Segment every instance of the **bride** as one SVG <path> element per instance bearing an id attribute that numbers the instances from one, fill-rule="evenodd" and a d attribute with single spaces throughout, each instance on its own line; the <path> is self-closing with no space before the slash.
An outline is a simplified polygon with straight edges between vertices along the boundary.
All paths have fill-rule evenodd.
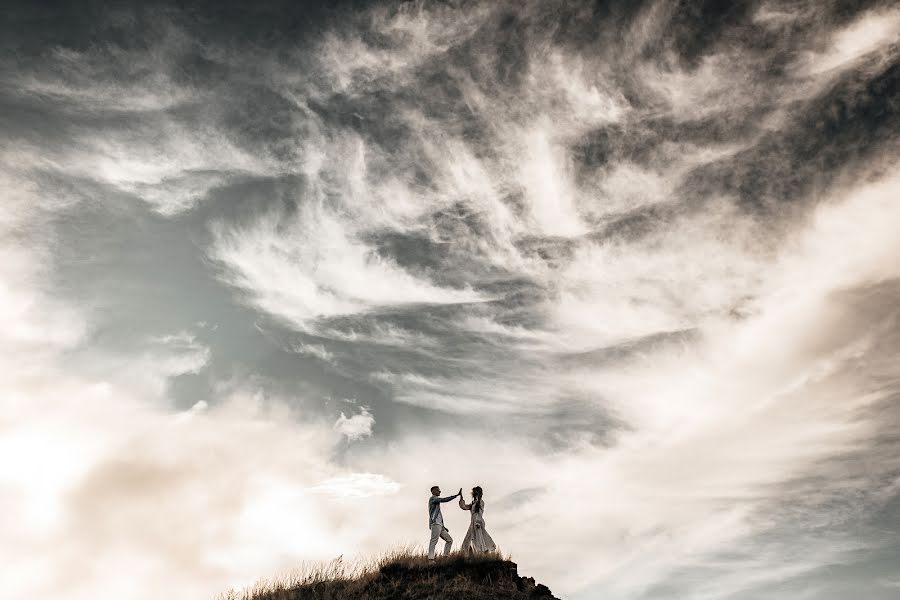
<path id="1" fill-rule="evenodd" d="M 470 526 L 462 543 L 461 550 L 471 552 L 491 552 L 496 550 L 496 545 L 486 530 L 483 516 L 485 504 L 483 498 L 483 489 L 479 486 L 472 488 L 472 500 L 471 504 L 466 504 L 460 495 L 459 504 L 461 509 L 471 511 L 471 519 Z"/>

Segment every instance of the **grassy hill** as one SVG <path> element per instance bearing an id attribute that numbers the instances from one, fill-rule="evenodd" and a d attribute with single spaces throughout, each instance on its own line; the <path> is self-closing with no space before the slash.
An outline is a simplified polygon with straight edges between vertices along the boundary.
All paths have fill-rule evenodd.
<path id="1" fill-rule="evenodd" d="M 222 600 L 432 600 L 444 599 L 487 600 L 557 600 L 546 586 L 535 583 L 534 579 L 519 576 L 516 564 L 498 554 L 468 556 L 458 552 L 430 563 L 424 555 L 400 550 L 363 566 L 348 567 L 340 559 L 285 580 L 259 584 L 253 589 L 238 593 L 231 592 L 223 596 Z"/>

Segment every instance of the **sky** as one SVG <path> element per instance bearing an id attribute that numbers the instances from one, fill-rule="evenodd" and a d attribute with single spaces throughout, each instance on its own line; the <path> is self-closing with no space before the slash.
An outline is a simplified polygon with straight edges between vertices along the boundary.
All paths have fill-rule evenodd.
<path id="1" fill-rule="evenodd" d="M 376 555 L 402 543 L 425 548 L 428 489 L 484 488 L 486 527 L 523 572 L 573 600 L 889 600 L 900 595 L 900 11 L 892 1 L 674 1 L 265 2 L 9 3 L 0 26 L 0 415 L 0 599 L 209 598 L 315 561 Z M 469 516 L 448 503 L 443 512 L 452 536 L 461 541 Z"/>

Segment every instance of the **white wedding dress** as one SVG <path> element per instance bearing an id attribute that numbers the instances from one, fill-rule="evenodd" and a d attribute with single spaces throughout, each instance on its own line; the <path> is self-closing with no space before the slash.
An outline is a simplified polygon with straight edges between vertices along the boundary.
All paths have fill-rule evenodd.
<path id="1" fill-rule="evenodd" d="M 486 530 L 483 517 L 484 509 L 484 502 L 482 499 L 478 506 L 466 504 L 460 496 L 459 505 L 463 510 L 469 510 L 471 513 L 470 525 L 461 546 L 461 550 L 465 552 L 491 552 L 496 550 L 496 546 L 493 540 Z"/>

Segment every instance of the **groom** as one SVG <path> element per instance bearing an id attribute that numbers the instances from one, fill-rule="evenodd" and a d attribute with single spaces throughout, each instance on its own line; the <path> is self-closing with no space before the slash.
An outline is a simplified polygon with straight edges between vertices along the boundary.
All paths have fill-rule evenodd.
<path id="1" fill-rule="evenodd" d="M 443 555 L 449 555 L 453 540 L 447 531 L 449 531 L 444 525 L 441 510 L 441 503 L 448 502 L 462 495 L 462 488 L 456 495 L 440 498 L 441 491 L 439 486 L 433 486 L 431 489 L 431 496 L 428 501 L 429 521 L 429 526 L 431 531 L 431 535 L 428 553 L 428 560 L 435 560 L 435 549 L 439 538 L 443 539 L 445 543 Z"/>

